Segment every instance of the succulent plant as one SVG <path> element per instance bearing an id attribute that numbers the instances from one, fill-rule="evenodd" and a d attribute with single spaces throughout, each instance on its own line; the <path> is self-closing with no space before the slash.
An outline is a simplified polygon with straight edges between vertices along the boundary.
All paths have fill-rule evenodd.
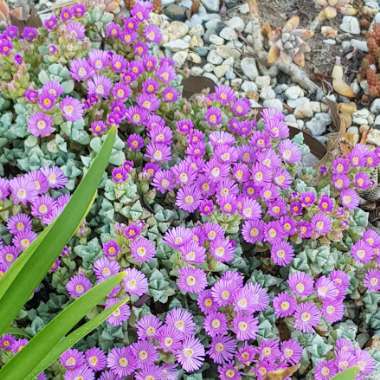
<path id="1" fill-rule="evenodd" d="M 300 28 L 299 27 L 300 20 L 298 16 L 293 16 L 287 21 L 282 29 L 273 29 L 268 25 L 264 31 L 268 37 L 270 46 L 270 49 L 268 55 L 268 63 L 272 64 L 279 60 L 289 63 L 293 62 L 302 67 L 305 65 L 305 53 L 310 52 L 310 46 L 305 42 L 313 36 L 313 32 L 309 30 Z"/>
<path id="2" fill-rule="evenodd" d="M 380 97 L 380 23 L 376 23 L 368 34 L 367 36 L 368 54 L 364 58 L 362 63 L 361 72 L 361 78 L 367 80 L 368 86 L 368 95 L 371 97 Z"/>

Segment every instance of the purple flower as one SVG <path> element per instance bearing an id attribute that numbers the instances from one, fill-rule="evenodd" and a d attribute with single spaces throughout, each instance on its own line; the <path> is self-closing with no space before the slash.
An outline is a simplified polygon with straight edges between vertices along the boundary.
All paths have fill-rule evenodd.
<path id="1" fill-rule="evenodd" d="M 85 359 L 83 353 L 79 351 L 76 349 L 70 349 L 66 351 L 60 356 L 60 363 L 68 370 L 73 370 L 78 368 L 84 365 L 85 363 Z"/>
<path id="2" fill-rule="evenodd" d="M 288 339 L 290 340 L 283 341 L 281 344 L 281 349 L 282 355 L 286 362 L 291 365 L 295 365 L 299 363 L 301 359 L 303 351 L 302 347 L 300 345 L 297 341 L 293 339 Z"/>
<path id="3" fill-rule="evenodd" d="M 296 306 L 295 316 L 294 327 L 302 332 L 306 333 L 310 333 L 314 332 L 314 327 L 318 325 L 321 316 L 318 307 L 312 302 L 304 302 Z"/>
<path id="4" fill-rule="evenodd" d="M 50 94 L 47 90 L 43 90 L 38 96 L 38 103 L 41 108 L 46 111 L 52 109 L 54 106 L 57 99 L 54 95 Z"/>
<path id="5" fill-rule="evenodd" d="M 168 87 L 162 91 L 161 96 L 164 101 L 168 103 L 173 103 L 177 101 L 179 96 L 178 91 L 174 88 L 172 87 Z"/>
<path id="6" fill-rule="evenodd" d="M 159 343 L 160 348 L 164 351 L 167 352 L 175 353 L 180 347 L 181 336 L 178 333 L 176 329 L 172 326 L 164 325 L 159 330 L 157 335 L 157 339 Z"/>
<path id="7" fill-rule="evenodd" d="M 140 264 L 150 261 L 155 255 L 156 253 L 155 246 L 153 242 L 143 237 L 140 237 L 132 241 L 130 245 L 131 255 L 134 261 Z"/>
<path id="8" fill-rule="evenodd" d="M 67 177 L 66 177 L 63 172 L 60 168 L 53 166 L 55 167 L 46 167 L 41 169 L 42 174 L 45 176 L 49 184 L 49 187 L 53 189 L 58 189 L 62 188 L 66 185 L 67 181 Z"/>
<path id="9" fill-rule="evenodd" d="M 60 16 L 61 20 L 65 22 L 66 21 L 67 21 L 73 17 L 73 13 L 72 8 L 67 7 L 63 7 L 62 9 L 61 7 Z"/>
<path id="10" fill-rule="evenodd" d="M 23 29 L 22 36 L 22 38 L 26 39 L 28 41 L 32 41 L 38 37 L 38 31 L 36 28 L 27 26 Z"/>
<path id="11" fill-rule="evenodd" d="M 161 321 L 155 316 L 150 314 L 143 316 L 137 323 L 136 328 L 137 326 L 137 334 L 140 339 L 151 339 L 157 337 L 158 332 L 162 325 Z"/>
<path id="12" fill-rule="evenodd" d="M 286 162 L 292 164 L 299 162 L 302 156 L 301 152 L 298 147 L 298 146 L 289 140 L 284 140 L 279 144 L 278 148 L 282 159 Z"/>
<path id="13" fill-rule="evenodd" d="M 176 249 L 180 247 L 188 242 L 192 239 L 192 234 L 191 230 L 184 227 L 179 226 L 171 229 L 166 232 L 163 239 L 165 243 L 169 246 L 174 249 Z"/>
<path id="14" fill-rule="evenodd" d="M 165 319 L 165 324 L 174 328 L 179 336 L 183 337 L 192 335 L 195 331 L 195 324 L 192 316 L 187 310 L 179 308 L 175 308 L 168 312 Z"/>
<path id="15" fill-rule="evenodd" d="M 6 351 L 11 351 L 12 349 L 12 348 L 16 342 L 16 340 L 13 336 L 9 334 L 6 334 L 0 337 L 0 348 Z"/>
<path id="16" fill-rule="evenodd" d="M 83 114 L 83 106 L 81 102 L 77 99 L 68 96 L 64 98 L 63 98 L 61 102 L 60 103 L 60 109 L 65 120 L 74 122 L 82 118 Z"/>
<path id="17" fill-rule="evenodd" d="M 38 193 L 35 189 L 33 182 L 31 182 L 29 178 L 25 176 L 20 176 L 12 179 L 9 183 L 12 198 L 15 204 L 26 204 L 37 196 Z"/>
<path id="18" fill-rule="evenodd" d="M 220 109 L 216 107 L 210 107 L 205 114 L 205 119 L 208 124 L 212 127 L 216 127 L 220 125 L 222 121 L 222 113 Z"/>
<path id="19" fill-rule="evenodd" d="M 380 291 L 380 270 L 372 269 L 367 272 L 364 279 L 364 285 L 368 290 L 372 292 L 376 292 Z"/>
<path id="20" fill-rule="evenodd" d="M 203 313 L 208 314 L 217 310 L 217 305 L 212 296 L 211 290 L 205 290 L 199 294 L 197 302 L 199 307 Z"/>
<path id="21" fill-rule="evenodd" d="M 190 241 L 178 248 L 180 252 L 182 259 L 186 262 L 192 264 L 201 264 L 205 262 L 206 260 L 206 251 L 204 247 L 200 246 L 195 242 L 194 241 Z"/>
<path id="22" fill-rule="evenodd" d="M 127 321 L 130 316 L 131 312 L 130 311 L 130 307 L 126 304 L 124 304 L 120 306 L 115 310 L 113 312 L 107 319 L 107 323 L 108 323 L 114 326 L 122 326 L 125 321 Z M 106 302 L 105 307 L 108 308 L 113 306 L 119 302 L 120 300 L 116 298 L 108 298 Z"/>
<path id="23" fill-rule="evenodd" d="M 177 281 L 177 285 L 182 293 L 198 293 L 202 291 L 206 288 L 207 284 L 207 280 L 205 272 L 203 270 L 194 268 L 195 269 L 189 268 L 183 268 L 179 270 L 179 276 Z"/>
<path id="24" fill-rule="evenodd" d="M 148 24 L 144 29 L 144 35 L 147 41 L 151 43 L 158 44 L 160 43 L 162 38 L 160 28 L 157 26 L 152 24 Z"/>
<path id="25" fill-rule="evenodd" d="M 132 352 L 136 358 L 136 361 L 139 368 L 143 368 L 146 366 L 152 365 L 157 359 L 158 361 L 158 353 L 155 348 L 154 345 L 147 341 L 139 341 L 135 343 L 131 346 L 131 348 Z"/>
<path id="26" fill-rule="evenodd" d="M 326 235 L 331 231 L 332 227 L 332 223 L 330 218 L 326 215 L 322 213 L 318 213 L 312 217 L 311 222 L 311 223 L 313 230 L 317 235 L 322 236 Z"/>
<path id="27" fill-rule="evenodd" d="M 285 241 L 278 240 L 280 241 L 277 241 L 272 244 L 271 253 L 271 258 L 274 263 L 280 266 L 284 266 L 289 265 L 292 261 L 294 257 L 294 251 L 292 245 Z"/>
<path id="28" fill-rule="evenodd" d="M 220 85 L 215 88 L 215 91 L 211 96 L 213 99 L 223 105 L 228 105 L 235 101 L 236 97 L 234 90 L 231 87 L 223 85 Z M 241 109 L 240 112 L 241 114 Z"/>
<path id="29" fill-rule="evenodd" d="M 295 294 L 303 297 L 307 297 L 313 293 L 313 289 L 314 283 L 313 278 L 309 275 L 303 272 L 295 272 L 291 274 L 290 273 L 288 280 L 288 284 L 290 288 Z"/>
<path id="30" fill-rule="evenodd" d="M 85 27 L 81 23 L 74 21 L 70 21 L 65 25 L 66 32 L 72 39 L 77 40 L 83 40 L 85 37 Z"/>
<path id="31" fill-rule="evenodd" d="M 31 134 L 37 137 L 45 137 L 50 135 L 54 132 L 54 128 L 52 127 L 53 121 L 52 117 L 48 115 L 41 112 L 37 112 L 37 113 L 31 115 L 28 120 L 28 129 Z"/>
<path id="32" fill-rule="evenodd" d="M 317 363 L 317 364 L 314 371 L 315 380 L 331 380 L 333 377 L 337 372 L 337 371 L 334 360 L 322 360 Z"/>
<path id="33" fill-rule="evenodd" d="M 32 220 L 27 214 L 21 213 L 15 215 L 8 218 L 7 227 L 7 228 L 11 234 L 16 234 L 20 232 L 22 232 L 31 231 L 32 227 Z"/>
<path id="34" fill-rule="evenodd" d="M 273 300 L 273 304 L 274 310 L 276 317 L 281 318 L 283 318 L 291 316 L 294 314 L 297 303 L 296 298 L 291 295 L 285 292 L 278 294 Z"/>
<path id="35" fill-rule="evenodd" d="M 127 376 L 133 373 L 137 367 L 137 362 L 135 356 L 134 356 L 130 347 L 124 347 L 120 348 L 115 348 L 110 351 L 107 357 L 107 367 L 110 368 L 114 376 L 120 377 L 122 378 Z"/>
<path id="36" fill-rule="evenodd" d="M 101 75 L 97 75 L 92 78 L 92 79 L 88 81 L 88 93 L 91 97 L 91 95 L 95 95 L 100 97 L 107 98 L 109 95 L 112 89 L 112 81 L 108 78 L 105 76 Z"/>
<path id="37" fill-rule="evenodd" d="M 177 191 L 176 205 L 181 209 L 188 212 L 194 212 L 199 206 L 201 198 L 199 192 L 195 186 L 185 186 L 187 187 L 180 188 L 178 192 Z"/>
<path id="38" fill-rule="evenodd" d="M 265 310 L 269 304 L 269 298 L 266 290 L 257 284 L 247 283 L 244 287 L 236 291 L 233 303 L 235 312 L 243 312 L 252 313 Z"/>
<path id="39" fill-rule="evenodd" d="M 64 380 L 75 380 L 79 379 L 88 380 L 93 380 L 95 379 L 95 375 L 91 368 L 89 368 L 85 366 L 72 370 L 67 370 L 64 376 Z"/>
<path id="40" fill-rule="evenodd" d="M 246 340 L 255 339 L 258 331 L 258 323 L 257 319 L 252 316 L 248 314 L 242 313 L 237 313 L 234 318 L 232 322 L 232 330 L 236 335 L 237 340 L 242 341 Z"/>
<path id="41" fill-rule="evenodd" d="M 227 320 L 224 314 L 219 312 L 213 312 L 209 314 L 205 317 L 204 324 L 204 328 L 206 332 L 209 336 L 214 337 L 218 335 L 226 335 L 227 333 Z"/>
<path id="42" fill-rule="evenodd" d="M 341 204 L 345 207 L 350 210 L 352 210 L 358 207 L 359 205 L 360 199 L 358 195 L 354 190 L 350 189 L 346 189 L 340 192 L 340 196 Z"/>
<path id="43" fill-rule="evenodd" d="M 333 281 L 325 276 L 321 276 L 316 282 L 315 286 L 316 292 L 321 301 L 326 300 L 336 299 L 339 295 L 339 291 L 335 285 Z"/>
<path id="44" fill-rule="evenodd" d="M 321 211 L 326 212 L 331 212 L 333 209 L 334 205 L 334 201 L 329 196 L 324 194 L 324 195 L 321 196 L 318 206 Z"/>
<path id="45" fill-rule="evenodd" d="M 241 376 L 237 368 L 236 369 L 232 363 L 230 363 L 222 366 L 218 367 L 219 379 L 222 380 L 241 380 Z"/>
<path id="46" fill-rule="evenodd" d="M 37 236 L 37 234 L 32 231 L 23 231 L 25 232 L 20 232 L 15 235 L 12 240 L 12 242 L 17 249 L 21 251 L 23 251 L 29 247 L 32 242 Z"/>
<path id="47" fill-rule="evenodd" d="M 202 365 L 204 360 L 205 352 L 204 347 L 197 338 L 191 337 L 187 337 L 183 343 L 181 348 L 177 351 L 176 356 L 177 361 L 179 362 L 185 371 L 189 372 L 193 372 L 199 369 Z"/>
<path id="48" fill-rule="evenodd" d="M 21 251 L 14 246 L 5 246 L 0 248 L 0 262 L 1 262 L 7 265 L 8 268 L 14 261 L 15 261 L 18 256 L 20 252 Z"/>
<path id="49" fill-rule="evenodd" d="M 370 262 L 373 256 L 373 250 L 371 246 L 367 244 L 364 240 L 358 240 L 351 248 L 351 253 L 357 262 L 366 264 Z"/>
<path id="50" fill-rule="evenodd" d="M 342 301 L 340 300 L 325 300 L 322 305 L 322 316 L 330 323 L 334 323 L 343 319 L 344 310 L 344 306 Z"/>
<path id="51" fill-rule="evenodd" d="M 122 31 L 121 27 L 117 23 L 111 22 L 106 25 L 106 27 L 105 32 L 107 37 L 112 38 L 119 38 L 121 35 Z"/>
<path id="52" fill-rule="evenodd" d="M 116 241 L 112 240 L 109 241 L 103 244 L 103 248 L 102 248 L 105 255 L 106 256 L 111 259 L 117 258 L 118 255 L 120 251 L 120 248 Z"/>
<path id="53" fill-rule="evenodd" d="M 233 359 L 236 349 L 236 341 L 231 338 L 232 337 L 218 335 L 212 339 L 210 347 L 207 353 L 213 361 L 217 364 L 224 364 L 231 361 Z"/>
<path id="54" fill-rule="evenodd" d="M 102 257 L 94 262 L 93 267 L 93 269 L 98 281 L 101 281 L 106 279 L 109 277 L 118 273 L 120 269 L 120 267 L 117 261 L 112 261 L 105 257 Z"/>
<path id="55" fill-rule="evenodd" d="M 75 3 L 71 8 L 72 15 L 77 18 L 83 17 L 86 11 L 86 7 L 85 5 L 80 3 Z"/>
<path id="56" fill-rule="evenodd" d="M 112 178 L 113 182 L 118 183 L 123 183 L 128 180 L 128 172 L 122 167 L 117 167 L 112 170 Z"/>
<path id="57" fill-rule="evenodd" d="M 127 292 L 131 295 L 133 295 L 140 296 L 146 293 L 148 289 L 148 283 L 146 278 L 144 274 L 136 269 L 132 268 L 127 268 L 125 271 L 124 283 L 124 287 L 126 291 Z"/>
<path id="58" fill-rule="evenodd" d="M 47 220 L 49 220 L 54 212 L 55 205 L 55 201 L 48 195 L 43 195 L 33 199 L 31 203 L 32 203 L 32 215 L 42 220 L 42 221 Z"/>
<path id="59" fill-rule="evenodd" d="M 256 221 L 248 221 L 244 222 L 242 229 L 242 234 L 245 241 L 252 244 L 262 241 L 265 224 L 264 222 L 258 220 Z"/>
<path id="60" fill-rule="evenodd" d="M 71 75 L 75 80 L 79 81 L 83 81 L 88 79 L 92 76 L 94 71 L 93 69 L 87 61 L 86 59 L 75 59 L 70 62 L 70 71 Z"/>
<path id="61" fill-rule="evenodd" d="M 102 121 L 100 120 L 96 120 L 91 123 L 90 128 L 92 133 L 97 136 L 104 134 L 107 130 L 108 129 L 106 124 Z"/>
<path id="62" fill-rule="evenodd" d="M 78 298 L 88 291 L 92 286 L 92 285 L 90 281 L 85 275 L 81 274 L 77 274 L 72 277 L 71 278 L 66 285 L 66 289 L 72 298 Z"/>
<path id="63" fill-rule="evenodd" d="M 88 367 L 92 369 L 94 371 L 102 371 L 106 366 L 106 356 L 103 351 L 99 348 L 97 347 L 93 347 L 95 348 L 88 349 L 85 353 L 85 357 Z"/>

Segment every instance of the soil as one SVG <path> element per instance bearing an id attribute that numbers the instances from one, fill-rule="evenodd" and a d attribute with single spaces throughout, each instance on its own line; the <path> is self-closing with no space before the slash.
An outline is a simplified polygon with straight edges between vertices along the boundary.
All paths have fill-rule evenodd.
<path id="1" fill-rule="evenodd" d="M 313 0 L 258 0 L 258 4 L 261 16 L 264 22 L 268 22 L 273 27 L 282 27 L 289 18 L 295 15 L 300 16 L 300 27 L 307 29 L 318 15 L 319 11 L 316 7 Z M 306 61 L 304 70 L 308 73 L 309 77 L 316 82 L 321 82 L 321 86 L 328 87 L 329 78 L 336 60 L 336 57 L 341 57 L 344 61 L 343 52 L 340 42 L 337 40 L 336 45 L 330 45 L 323 42 L 326 38 L 320 33 L 320 27 L 318 27 L 314 36 L 308 41 L 311 48 L 311 53 L 305 54 Z M 338 30 L 343 16 L 339 15 L 334 19 L 323 23 L 324 26 L 329 26 Z"/>

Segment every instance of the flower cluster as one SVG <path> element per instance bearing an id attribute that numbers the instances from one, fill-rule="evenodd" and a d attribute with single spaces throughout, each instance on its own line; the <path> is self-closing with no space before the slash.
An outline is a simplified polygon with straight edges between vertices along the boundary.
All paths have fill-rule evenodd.
<path id="1" fill-rule="evenodd" d="M 53 196 L 49 193 L 65 187 L 67 179 L 61 169 L 57 167 L 48 167 L 28 173 L 24 175 L 20 175 L 10 180 L 4 178 L 0 178 L 0 213 L 4 208 L 8 213 L 6 231 L 2 236 L 6 243 L 0 240 L 0 273 L 5 273 L 23 250 L 29 247 L 32 242 L 37 236 L 36 232 L 40 231 L 42 226 L 50 225 L 60 213 L 69 200 L 69 194 L 64 194 Z M 57 262 L 52 269 L 56 269 Z"/>

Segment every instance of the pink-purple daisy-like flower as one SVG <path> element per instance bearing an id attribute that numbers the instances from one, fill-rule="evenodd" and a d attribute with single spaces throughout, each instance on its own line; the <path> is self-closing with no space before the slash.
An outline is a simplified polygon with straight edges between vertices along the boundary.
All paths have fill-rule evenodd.
<path id="1" fill-rule="evenodd" d="M 178 276 L 177 284 L 181 292 L 186 293 L 198 293 L 202 291 L 206 288 L 207 284 L 207 280 L 205 272 L 203 270 L 195 268 L 183 268 L 179 270 L 179 278 Z"/>
<path id="2" fill-rule="evenodd" d="M 133 373 L 137 367 L 137 362 L 135 357 L 130 347 L 123 347 L 121 348 L 115 348 L 110 351 L 107 357 L 107 367 L 111 369 L 112 373 L 116 376 L 122 378 L 127 376 Z"/>
<path id="3" fill-rule="evenodd" d="M 291 316 L 294 314 L 297 304 L 296 298 L 293 296 L 285 292 L 283 292 L 279 294 L 273 299 L 273 304 L 274 310 L 276 317 L 281 318 L 283 318 Z"/>
<path id="4" fill-rule="evenodd" d="M 186 372 L 193 372 L 199 369 L 202 365 L 204 361 L 205 352 L 204 347 L 197 338 L 191 337 L 187 337 L 183 343 L 181 348 L 177 351 L 176 356 L 177 361 L 178 361 Z"/>
<path id="5" fill-rule="evenodd" d="M 125 271 L 124 284 L 125 291 L 132 295 L 140 296 L 146 293 L 148 289 L 148 283 L 146 278 L 144 274 L 136 269 L 134 268 L 127 268 Z"/>
<path id="6" fill-rule="evenodd" d="M 77 99 L 68 96 L 64 98 L 63 98 L 61 102 L 60 103 L 60 108 L 62 112 L 62 116 L 63 116 L 65 120 L 74 122 L 82 118 L 83 114 L 83 106 L 81 102 Z"/>
<path id="7" fill-rule="evenodd" d="M 156 252 L 154 243 L 151 241 L 143 237 L 140 237 L 132 241 L 130 245 L 131 255 L 134 261 L 141 264 L 150 260 L 154 257 Z"/>
<path id="8" fill-rule="evenodd" d="M 313 278 L 309 275 L 303 272 L 295 272 L 291 274 L 290 273 L 288 280 L 288 284 L 290 288 L 295 294 L 299 296 L 306 297 L 312 294 L 314 289 L 314 282 Z"/>
<path id="9" fill-rule="evenodd" d="M 37 137 L 46 137 L 52 134 L 54 131 L 53 125 L 53 121 L 52 117 L 46 114 L 41 112 L 39 112 L 32 114 L 28 119 L 28 124 L 27 122 L 29 132 L 33 135 Z"/>
<path id="10" fill-rule="evenodd" d="M 258 331 L 258 320 L 249 314 L 243 313 L 236 313 L 236 314 L 232 322 L 232 330 L 236 335 L 237 340 L 242 341 L 253 339 L 255 339 Z"/>
<path id="11" fill-rule="evenodd" d="M 66 285 L 66 289 L 72 298 L 78 298 L 88 291 L 92 286 L 92 285 L 90 281 L 85 275 L 81 274 L 77 274 L 72 277 L 71 278 Z"/>
<path id="12" fill-rule="evenodd" d="M 224 336 L 218 335 L 213 338 L 210 345 L 209 349 L 207 353 L 212 360 L 217 364 L 224 364 L 229 362 L 233 359 L 236 349 L 236 341 L 228 336 Z"/>
<path id="13" fill-rule="evenodd" d="M 314 327 L 316 327 L 320 321 L 321 315 L 319 310 L 317 306 L 312 302 L 307 302 L 301 303 L 296 306 L 295 314 L 294 315 L 295 319 L 294 323 L 294 327 L 302 332 L 306 333 L 310 333 L 314 332 Z"/>
<path id="14" fill-rule="evenodd" d="M 106 361 L 107 361 L 105 353 L 99 348 L 97 347 L 96 347 L 88 349 L 85 353 L 84 352 L 85 356 L 86 362 L 89 368 L 90 368 L 94 371 L 102 371 L 106 366 Z"/>

